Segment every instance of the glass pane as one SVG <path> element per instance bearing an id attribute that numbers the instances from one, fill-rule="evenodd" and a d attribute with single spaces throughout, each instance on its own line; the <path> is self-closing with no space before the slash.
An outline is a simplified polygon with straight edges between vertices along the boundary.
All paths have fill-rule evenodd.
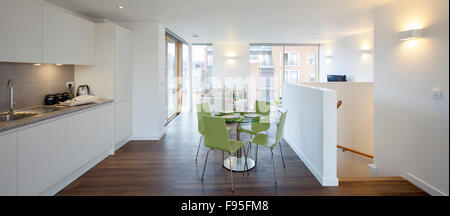
<path id="1" fill-rule="evenodd" d="M 176 43 L 171 41 L 167 41 L 167 90 L 168 88 L 167 97 L 167 118 L 169 118 L 174 115 L 178 111 L 177 107 L 178 103 L 177 98 L 178 83 L 177 78 L 177 54 Z"/>
<path id="2" fill-rule="evenodd" d="M 181 97 L 182 109 L 184 111 L 188 111 L 190 108 L 190 90 L 189 69 L 189 47 L 187 44 L 183 44 L 182 47 L 182 99 Z"/>
<path id="3" fill-rule="evenodd" d="M 196 104 L 201 103 L 202 92 L 203 90 L 211 87 L 211 82 L 213 59 L 213 50 L 211 45 L 192 45 L 192 76 L 193 102 L 192 100 L 194 112 L 196 109 Z"/>
<path id="4" fill-rule="evenodd" d="M 297 78 L 293 79 L 294 75 L 289 75 L 290 77 L 289 82 L 299 83 L 304 82 L 316 82 L 316 71 L 317 65 L 316 67 L 317 46 L 284 46 L 285 58 L 286 63 L 285 64 L 285 70 L 290 72 L 297 71 Z"/>
<path id="5" fill-rule="evenodd" d="M 281 56 L 282 50 L 282 46 L 250 46 L 250 61 L 251 67 L 250 76 L 252 77 L 252 81 L 249 85 L 248 100 L 249 108 L 254 109 L 255 100 L 261 100 L 274 102 L 275 100 L 279 100 L 280 92 L 280 87 L 282 83 L 281 73 L 282 69 Z"/>

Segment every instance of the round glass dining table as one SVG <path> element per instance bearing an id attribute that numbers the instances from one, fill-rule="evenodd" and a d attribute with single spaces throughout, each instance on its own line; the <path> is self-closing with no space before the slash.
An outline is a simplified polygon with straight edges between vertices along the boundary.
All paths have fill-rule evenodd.
<path id="1" fill-rule="evenodd" d="M 279 118 L 278 111 L 271 111 L 269 116 L 257 114 L 253 112 L 234 112 L 222 113 L 224 112 L 215 113 L 214 116 L 217 117 L 224 118 L 227 125 L 235 125 L 236 133 L 236 139 L 240 141 L 240 134 L 238 131 L 242 124 L 261 123 L 272 123 Z M 240 172 L 246 171 L 245 162 L 245 157 L 243 151 L 244 146 L 237 151 L 235 156 L 231 156 L 224 159 L 223 167 L 229 170 L 232 169 L 233 171 Z M 249 153 L 247 153 L 247 161 L 248 171 L 254 168 L 256 164 L 254 159 L 251 158 Z M 230 165 L 230 159 L 231 161 L 231 168 Z"/>

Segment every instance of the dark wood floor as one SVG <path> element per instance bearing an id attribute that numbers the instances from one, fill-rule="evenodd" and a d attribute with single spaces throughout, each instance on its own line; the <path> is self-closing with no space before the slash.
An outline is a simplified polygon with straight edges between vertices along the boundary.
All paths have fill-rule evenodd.
<path id="1" fill-rule="evenodd" d="M 219 151 L 210 153 L 204 181 L 200 180 L 206 152 L 206 148 L 202 146 L 197 164 L 194 160 L 199 137 L 197 130 L 195 114 L 185 113 L 174 120 L 170 125 L 165 136 L 159 141 L 136 141 L 130 142 L 117 151 L 115 155 L 110 156 L 61 191 L 56 195 L 252 195 L 256 196 L 263 195 L 363 195 L 427 195 L 426 193 L 401 178 L 395 179 L 355 181 L 341 181 L 339 187 L 322 187 L 303 163 L 286 143 L 282 143 L 286 161 L 286 168 L 283 169 L 279 150 L 275 151 L 276 167 L 276 172 L 278 179 L 278 186 L 273 185 L 273 175 L 269 149 L 260 148 L 258 166 L 251 171 L 249 176 L 238 173 L 234 174 L 235 192 L 231 192 L 230 185 L 229 172 L 222 167 L 222 157 Z"/>

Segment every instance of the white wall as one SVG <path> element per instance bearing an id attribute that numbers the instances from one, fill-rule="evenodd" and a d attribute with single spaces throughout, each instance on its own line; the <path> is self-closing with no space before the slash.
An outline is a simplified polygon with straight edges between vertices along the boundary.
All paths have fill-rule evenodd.
<path id="1" fill-rule="evenodd" d="M 243 42 L 214 42 L 213 45 L 213 75 L 228 87 L 232 88 L 235 83 L 231 80 L 242 78 L 242 80 L 248 78 L 250 73 L 249 48 L 249 43 Z"/>
<path id="2" fill-rule="evenodd" d="M 155 140 L 160 138 L 164 133 L 164 126 L 166 118 L 165 99 L 165 81 L 164 64 L 165 36 L 165 29 L 162 25 L 155 23 L 122 23 L 132 30 L 133 38 L 133 134 L 132 139 L 137 140 Z"/>
<path id="3" fill-rule="evenodd" d="M 449 0 L 398 0 L 392 3 L 376 9 L 374 17 L 374 81 L 374 158 L 379 176 L 402 176 L 431 194 L 436 195 L 449 195 L 449 189 L 449 60 Z M 425 28 L 425 38 L 408 41 L 399 41 L 398 33 L 413 27 Z M 432 88 L 438 88 L 443 90 L 444 98 L 439 100 L 432 98 Z"/>
<path id="4" fill-rule="evenodd" d="M 284 104 L 288 111 L 285 129 L 284 138 L 305 164 L 317 179 L 323 186 L 338 186 L 338 181 L 336 171 L 337 162 L 336 157 L 337 133 L 337 115 L 336 106 L 337 96 L 335 91 L 327 89 L 304 86 L 287 83 L 283 85 L 283 94 Z"/>
<path id="5" fill-rule="evenodd" d="M 346 147 L 368 154 L 373 154 L 373 83 L 353 82 L 342 82 L 331 83 L 304 83 L 303 85 L 313 86 L 321 88 L 331 89 L 337 91 L 337 99 L 342 101 L 342 104 L 337 111 L 337 144 Z M 338 167 L 337 172 L 338 177 L 369 177 L 370 171 L 368 164 L 372 164 L 372 159 L 368 158 L 348 152 L 343 153 L 338 148 Z"/>
<path id="6" fill-rule="evenodd" d="M 369 31 L 367 32 L 342 38 L 324 43 L 320 45 L 320 82 L 327 82 L 327 75 L 335 74 L 342 75 L 347 75 L 347 80 L 354 82 L 373 82 L 373 54 L 363 54 L 361 50 L 373 49 L 373 31 Z"/>

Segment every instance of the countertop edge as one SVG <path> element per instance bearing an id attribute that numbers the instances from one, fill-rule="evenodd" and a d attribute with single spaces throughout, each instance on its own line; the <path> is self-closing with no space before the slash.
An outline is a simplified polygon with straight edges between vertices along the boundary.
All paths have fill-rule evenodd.
<path id="1" fill-rule="evenodd" d="M 57 111 L 41 114 L 39 115 L 21 119 L 15 121 L 7 122 L 0 122 L 0 135 L 6 134 L 9 132 L 13 132 L 34 124 L 48 120 L 54 119 L 60 117 L 67 115 L 74 114 L 78 112 L 89 110 L 89 109 L 105 105 L 110 104 L 115 101 L 111 99 L 100 99 L 101 103 L 94 103 L 83 105 L 63 108 Z"/>

